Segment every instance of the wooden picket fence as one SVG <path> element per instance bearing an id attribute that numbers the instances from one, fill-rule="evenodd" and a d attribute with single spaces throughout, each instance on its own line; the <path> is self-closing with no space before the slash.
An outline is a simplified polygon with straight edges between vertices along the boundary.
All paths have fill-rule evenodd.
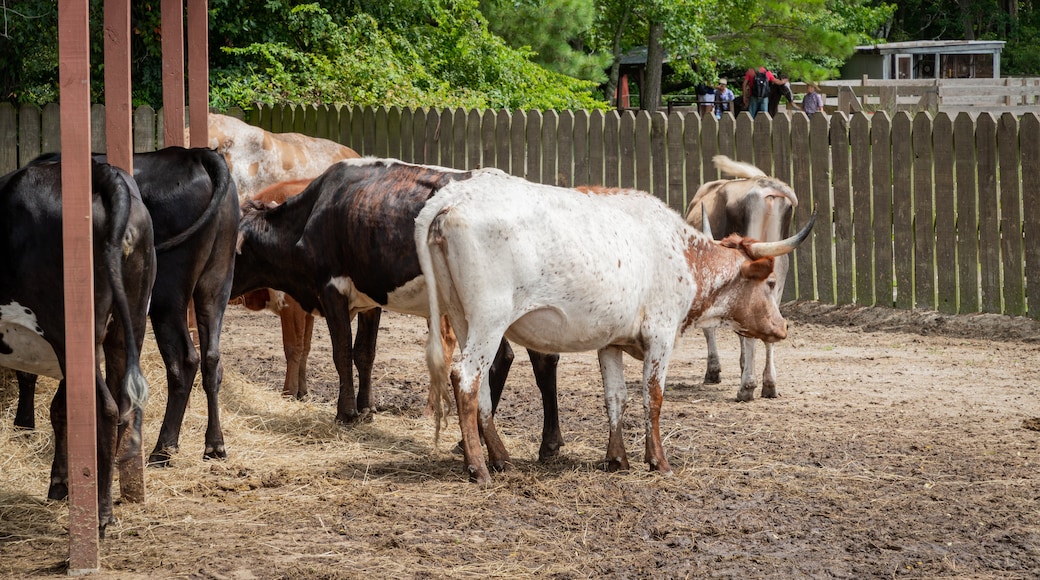
<path id="1" fill-rule="evenodd" d="M 533 181 L 568 186 L 587 184 L 638 188 L 652 193 L 680 213 L 701 183 L 720 177 L 710 161 L 718 153 L 751 163 L 791 185 L 800 198 L 794 225 L 803 226 L 814 209 L 819 213 L 812 236 L 796 252 L 784 299 L 936 310 L 945 313 L 999 313 L 1040 319 L 1040 115 L 994 115 L 866 114 L 803 115 L 703 117 L 678 113 L 437 110 L 359 107 L 266 107 L 228 112 L 275 133 L 292 131 L 335 140 L 367 155 L 466 169 L 492 166 Z M 41 153 L 58 149 L 57 107 L 0 107 L 0 172 L 9 172 Z M 143 106 L 134 112 L 135 152 L 162 148 L 161 113 Z M 103 151 L 103 107 L 93 109 L 95 151 Z"/>

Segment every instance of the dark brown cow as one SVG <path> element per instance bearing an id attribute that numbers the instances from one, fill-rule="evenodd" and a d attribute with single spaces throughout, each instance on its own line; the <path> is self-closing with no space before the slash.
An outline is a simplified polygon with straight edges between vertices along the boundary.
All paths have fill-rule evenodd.
<path id="1" fill-rule="evenodd" d="M 358 421 L 371 406 L 370 382 L 380 308 L 428 318 L 430 306 L 419 267 L 414 240 L 414 220 L 429 198 L 450 182 L 469 179 L 473 172 L 406 164 L 395 160 L 365 159 L 342 161 L 332 166 L 300 193 L 274 208 L 255 201 L 244 205 L 240 231 L 240 253 L 237 259 L 232 294 L 237 296 L 259 288 L 273 288 L 290 294 L 305 310 L 323 314 L 329 327 L 335 363 L 341 381 L 336 420 L 343 422 Z M 562 442 L 557 418 L 555 372 L 558 356 L 529 351 L 544 404 L 543 440 L 538 454 L 542 459 L 556 455 Z M 497 402 L 513 354 L 503 340 L 495 357 L 497 365 L 492 369 L 493 399 Z M 359 314 L 357 342 L 352 345 L 350 319 Z M 351 365 L 358 367 L 359 388 L 355 399 Z"/>
<path id="2" fill-rule="evenodd" d="M 699 188 L 688 207 L 686 221 L 699 229 L 702 225 L 702 210 L 707 215 L 711 231 L 716 240 L 734 234 L 762 241 L 776 241 L 784 238 L 789 230 L 793 211 L 797 204 L 797 198 L 789 186 L 781 181 L 770 177 L 753 165 L 734 161 L 725 156 L 719 155 L 712 158 L 715 165 L 723 174 L 734 176 L 732 179 L 722 179 L 706 183 Z M 757 386 L 755 376 L 755 339 L 741 336 L 741 381 L 737 396 L 738 401 L 752 401 Z M 714 328 L 705 328 L 704 333 L 708 347 L 708 356 L 705 383 L 716 384 L 720 382 L 721 367 Z M 762 396 L 768 398 L 776 397 L 776 377 L 773 343 L 765 342 L 766 357 L 762 383 Z M 774 299 L 779 305 L 790 264 L 789 255 L 776 257 L 775 268 L 777 283 L 773 291 Z"/>
<path id="3" fill-rule="evenodd" d="M 149 458 L 151 465 L 166 466 L 179 445 L 179 435 L 190 392 L 200 366 L 200 358 L 188 329 L 187 314 L 189 302 L 194 302 L 200 340 L 202 381 L 207 400 L 208 422 L 205 437 L 204 458 L 225 458 L 226 454 L 219 416 L 218 395 L 222 380 L 219 341 L 224 312 L 229 300 L 238 220 L 240 212 L 235 188 L 224 160 L 210 149 L 171 147 L 155 152 L 134 155 L 134 176 L 154 226 L 157 272 L 148 313 L 166 369 L 169 394 L 164 419 L 156 445 Z M 20 375 L 19 415 L 14 424 L 31 428 L 33 380 Z M 57 157 L 43 156 L 34 164 Z M 95 159 L 105 161 L 103 154 Z"/>
<path id="4" fill-rule="evenodd" d="M 96 161 L 92 163 L 94 270 L 94 342 L 104 350 L 105 372 L 95 369 L 98 449 L 97 488 L 101 537 L 113 517 L 112 487 L 118 444 L 126 453 L 118 462 L 141 456 L 141 422 L 149 388 L 139 366 L 139 356 L 146 326 L 147 306 L 156 270 L 151 221 L 133 179 L 115 168 Z M 66 339 L 63 303 L 64 293 L 61 168 L 56 160 L 38 162 L 0 178 L 0 365 L 20 371 L 19 381 L 41 374 L 61 380 L 50 408 L 55 446 L 48 497 L 63 500 L 68 494 L 68 452 L 66 399 Z"/>

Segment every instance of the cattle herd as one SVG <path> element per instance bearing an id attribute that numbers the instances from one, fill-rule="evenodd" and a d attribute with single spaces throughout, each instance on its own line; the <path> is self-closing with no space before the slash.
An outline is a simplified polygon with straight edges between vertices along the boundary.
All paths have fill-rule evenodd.
<path id="1" fill-rule="evenodd" d="M 670 355 L 684 330 L 703 327 L 709 349 L 705 383 L 720 380 L 714 328 L 725 325 L 741 335 L 741 402 L 755 397 L 754 341 L 767 344 L 761 396 L 777 396 L 772 344 L 787 337 L 778 305 L 791 253 L 808 235 L 813 223 L 786 238 L 797 199 L 791 188 L 750 165 L 716 156 L 716 168 L 730 177 L 701 185 L 683 218 L 649 194 L 634 190 L 538 185 L 491 168 L 466 171 L 359 156 L 346 146 L 301 135 L 269 133 L 231 117 L 211 114 L 209 149 L 170 148 L 135 155 L 133 177 L 106 163 L 102 154 L 92 161 L 95 275 L 95 343 L 104 353 L 104 370 L 97 368 L 98 494 L 101 533 L 113 519 L 111 485 L 117 465 L 141 454 L 141 424 L 148 388 L 138 361 L 149 319 L 165 366 L 169 394 L 164 419 L 148 464 L 167 467 L 176 451 L 189 393 L 200 367 L 208 412 L 204 457 L 225 458 L 218 397 L 221 383 L 220 336 L 225 308 L 237 299 L 252 309 L 268 308 L 279 314 L 287 365 L 282 393 L 293 398 L 307 395 L 306 366 L 315 314 L 328 325 L 339 384 L 336 420 L 349 425 L 372 414 L 371 380 L 380 314 L 383 309 L 427 318 L 430 330 L 426 357 L 431 376 L 428 409 L 440 430 L 452 400 L 458 413 L 465 467 L 472 482 L 489 483 L 489 470 L 507 470 L 510 456 L 495 428 L 494 416 L 513 357 L 511 342 L 528 349 L 545 413 L 539 459 L 557 456 L 563 443 L 557 411 L 557 352 L 598 351 L 609 425 L 607 469 L 629 469 L 621 430 L 627 395 L 623 374 L 623 352 L 643 361 L 642 392 L 646 431 L 644 459 L 654 471 L 670 473 L 658 426 Z M 17 371 L 19 394 L 15 425 L 34 429 L 34 388 L 38 374 L 61 380 L 49 412 L 56 439 L 48 497 L 62 500 L 68 493 L 65 393 L 60 156 L 50 153 L 0 179 L 0 365 Z M 192 305 L 198 330 L 198 351 L 189 330 L 188 314 Z M 351 321 L 357 315 L 357 336 L 352 338 Z"/>

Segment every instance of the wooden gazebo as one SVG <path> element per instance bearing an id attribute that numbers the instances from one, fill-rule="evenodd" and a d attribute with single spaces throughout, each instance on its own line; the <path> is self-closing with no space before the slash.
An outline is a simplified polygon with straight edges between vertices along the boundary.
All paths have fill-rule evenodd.
<path id="1" fill-rule="evenodd" d="M 63 219 L 68 428 L 69 450 L 69 575 L 83 575 L 99 570 L 96 422 L 95 412 L 93 323 L 94 315 L 90 161 L 89 0 L 59 0 L 59 79 L 60 83 L 63 216 L 83 216 L 87 219 Z M 106 145 L 109 162 L 133 173 L 133 157 L 130 58 L 130 0 L 104 0 L 104 55 L 105 65 Z M 184 0 L 161 0 L 162 24 L 164 135 L 166 145 L 185 145 Z M 197 112 L 190 119 L 191 146 L 205 147 L 208 141 L 208 0 L 187 0 L 188 44 L 189 110 Z M 121 485 L 136 480 L 143 491 L 144 458 L 120 472 Z M 123 501 L 143 501 L 143 494 L 123 495 Z"/>

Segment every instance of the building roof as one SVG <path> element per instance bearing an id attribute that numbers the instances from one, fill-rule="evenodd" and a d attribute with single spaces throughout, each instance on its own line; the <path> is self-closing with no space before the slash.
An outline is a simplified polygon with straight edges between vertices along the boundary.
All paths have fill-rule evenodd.
<path id="1" fill-rule="evenodd" d="M 868 45 L 861 45 L 856 47 L 856 52 L 866 54 L 929 54 L 939 52 L 948 54 L 953 53 L 969 54 L 974 53 L 999 53 L 1006 42 L 1001 41 L 934 40 L 936 41 L 914 41 L 883 43 Z"/>

